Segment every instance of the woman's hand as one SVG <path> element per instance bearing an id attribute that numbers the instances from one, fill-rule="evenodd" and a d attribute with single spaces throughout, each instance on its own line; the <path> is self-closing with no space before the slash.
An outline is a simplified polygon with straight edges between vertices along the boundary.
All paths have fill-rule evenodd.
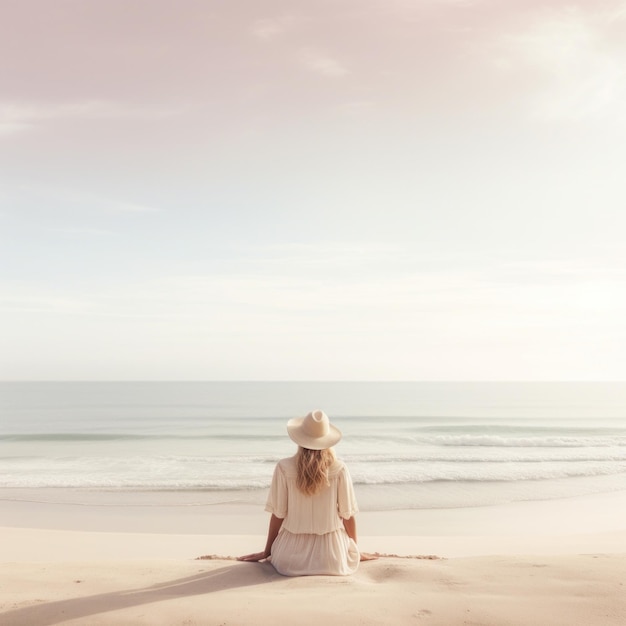
<path id="1" fill-rule="evenodd" d="M 283 518 L 279 518 L 272 514 L 269 525 L 268 531 L 268 535 L 265 550 L 261 552 L 245 555 L 237 558 L 238 561 L 256 562 L 264 560 L 270 557 L 272 545 L 278 534 L 283 522 Z"/>
<path id="2" fill-rule="evenodd" d="M 254 562 L 258 562 L 266 559 L 271 555 L 265 551 L 261 551 L 263 552 L 254 553 L 238 557 L 237 558 L 238 561 Z"/>

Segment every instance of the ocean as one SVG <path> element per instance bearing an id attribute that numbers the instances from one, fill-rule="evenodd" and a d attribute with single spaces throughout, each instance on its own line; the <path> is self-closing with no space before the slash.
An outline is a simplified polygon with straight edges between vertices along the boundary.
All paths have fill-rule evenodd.
<path id="1" fill-rule="evenodd" d="M 0 499 L 30 499 L 79 503 L 95 501 L 128 502 L 140 494 L 144 501 L 168 499 L 173 504 L 264 503 L 275 462 L 296 450 L 286 433 L 286 421 L 321 407 L 344 434 L 335 451 L 349 466 L 361 510 L 421 509 L 483 506 L 527 500 L 547 500 L 626 490 L 626 383 L 266 382 L 0 382 Z"/>

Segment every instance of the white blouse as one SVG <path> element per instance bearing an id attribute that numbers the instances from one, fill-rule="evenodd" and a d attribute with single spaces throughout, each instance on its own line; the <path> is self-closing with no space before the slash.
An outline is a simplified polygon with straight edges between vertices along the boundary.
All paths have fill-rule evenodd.
<path id="1" fill-rule="evenodd" d="M 351 478 L 347 468 L 343 461 L 335 460 L 328 471 L 329 486 L 325 486 L 315 495 L 306 495 L 296 487 L 297 471 L 296 456 L 280 460 L 275 468 L 265 510 L 284 520 L 282 527 L 292 533 L 324 534 L 335 531 L 343 527 L 341 518 L 348 519 L 358 512 L 358 508 Z"/>

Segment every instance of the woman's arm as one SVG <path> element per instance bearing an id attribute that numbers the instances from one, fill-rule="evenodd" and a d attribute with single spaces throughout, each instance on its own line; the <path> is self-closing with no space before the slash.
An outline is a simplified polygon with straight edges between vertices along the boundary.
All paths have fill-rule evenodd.
<path id="1" fill-rule="evenodd" d="M 266 544 L 264 551 L 250 554 L 238 557 L 239 561 L 257 562 L 268 558 L 271 554 L 271 548 L 283 523 L 283 518 L 278 518 L 273 513 L 270 519 Z"/>
<path id="2" fill-rule="evenodd" d="M 357 543 L 357 539 L 356 520 L 354 516 L 347 519 L 343 518 L 342 519 L 345 530 L 349 537 L 354 540 L 355 543 Z"/>
<path id="3" fill-rule="evenodd" d="M 347 534 L 352 539 L 357 543 L 357 539 L 356 520 L 354 516 L 347 519 L 342 518 L 343 524 Z M 365 561 L 374 560 L 378 558 L 376 555 L 367 553 L 360 552 L 360 560 Z"/>

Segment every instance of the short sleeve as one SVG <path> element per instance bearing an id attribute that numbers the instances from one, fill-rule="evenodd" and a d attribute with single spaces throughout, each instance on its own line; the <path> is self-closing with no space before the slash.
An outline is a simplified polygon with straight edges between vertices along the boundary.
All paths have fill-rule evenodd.
<path id="1" fill-rule="evenodd" d="M 277 464 L 274 471 L 265 509 L 267 511 L 274 514 L 278 518 L 284 519 L 287 514 L 287 509 L 288 495 L 286 478 L 280 464 Z"/>
<path id="2" fill-rule="evenodd" d="M 338 511 L 341 518 L 348 519 L 358 512 L 358 507 L 351 477 L 345 464 L 338 476 L 337 492 L 338 504 Z"/>

